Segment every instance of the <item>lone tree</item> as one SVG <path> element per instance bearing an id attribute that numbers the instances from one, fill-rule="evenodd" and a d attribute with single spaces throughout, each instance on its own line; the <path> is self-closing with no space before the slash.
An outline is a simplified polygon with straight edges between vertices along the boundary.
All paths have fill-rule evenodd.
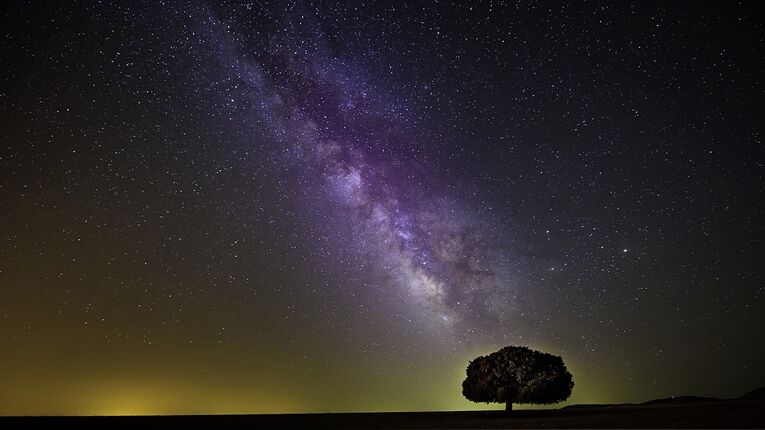
<path id="1" fill-rule="evenodd" d="M 480 356 L 470 362 L 467 368 L 467 378 L 463 381 L 462 388 L 463 395 L 469 400 L 476 402 L 485 402 L 506 403 L 506 411 L 512 411 L 512 403 L 535 404 L 551 404 L 566 400 L 571 394 L 574 385 L 572 376 L 567 370 L 561 357 L 518 346 L 507 346 L 487 356 Z"/>

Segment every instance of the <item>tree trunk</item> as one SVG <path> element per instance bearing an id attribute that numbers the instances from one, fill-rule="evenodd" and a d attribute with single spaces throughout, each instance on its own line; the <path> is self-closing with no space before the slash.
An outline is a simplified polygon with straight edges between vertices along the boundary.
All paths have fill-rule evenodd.
<path id="1" fill-rule="evenodd" d="M 512 411 L 513 407 L 512 409 L 512 402 L 507 402 L 506 405 L 506 411 Z"/>

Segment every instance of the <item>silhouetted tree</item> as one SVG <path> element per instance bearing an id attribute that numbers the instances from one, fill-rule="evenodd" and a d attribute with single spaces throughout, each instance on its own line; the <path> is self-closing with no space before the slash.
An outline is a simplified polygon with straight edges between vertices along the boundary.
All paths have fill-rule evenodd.
<path id="1" fill-rule="evenodd" d="M 485 402 L 506 403 L 506 410 L 512 410 L 512 403 L 535 404 L 551 404 L 566 400 L 571 394 L 574 385 L 572 376 L 567 370 L 561 357 L 518 346 L 507 346 L 487 356 L 480 356 L 470 362 L 467 368 L 467 378 L 463 381 L 462 388 L 463 395 L 469 400 L 476 402 Z"/>

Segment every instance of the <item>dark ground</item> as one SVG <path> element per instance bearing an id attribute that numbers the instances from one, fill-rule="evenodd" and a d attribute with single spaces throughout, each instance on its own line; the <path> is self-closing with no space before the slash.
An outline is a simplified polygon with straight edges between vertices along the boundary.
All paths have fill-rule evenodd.
<path id="1" fill-rule="evenodd" d="M 145 416 L 111 417 L 0 417 L 0 428 L 4 429 L 71 426 L 75 428 L 135 428 L 148 427 L 193 429 L 198 428 L 299 428 L 378 429 L 388 428 L 417 429 L 450 428 L 454 429 L 545 428 L 765 428 L 765 399 L 712 400 L 700 398 L 679 399 L 657 403 L 637 405 L 580 405 L 560 409 L 538 410 L 517 410 L 508 415 L 503 411 L 375 413 L 303 414 L 271 415 Z"/>

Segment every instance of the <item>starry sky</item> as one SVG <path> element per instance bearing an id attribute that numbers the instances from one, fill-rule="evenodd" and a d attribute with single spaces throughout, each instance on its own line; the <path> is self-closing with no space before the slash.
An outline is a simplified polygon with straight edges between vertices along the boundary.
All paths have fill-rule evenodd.
<path id="1" fill-rule="evenodd" d="M 407 2 L 242 0 L 221 2 L 15 2 L 2 10 L 0 110 L 0 414 L 244 413 L 477 409 L 499 407 L 465 401 L 460 387 L 468 360 L 507 345 L 523 345 L 562 356 L 576 381 L 570 403 L 642 401 L 675 395 L 737 396 L 765 383 L 765 292 L 763 278 L 765 175 L 762 137 L 764 28 L 753 4 L 678 2 Z"/>

